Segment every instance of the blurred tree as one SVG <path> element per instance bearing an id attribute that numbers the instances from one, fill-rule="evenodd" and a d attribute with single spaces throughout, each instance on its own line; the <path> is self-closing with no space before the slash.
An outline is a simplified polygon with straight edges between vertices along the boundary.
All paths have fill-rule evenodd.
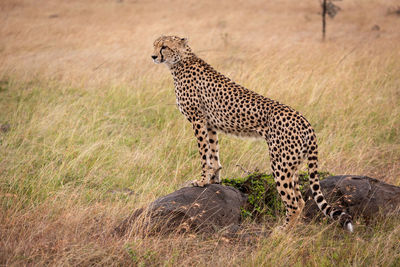
<path id="1" fill-rule="evenodd" d="M 321 0 L 323 1 L 319 0 L 321 5 L 322 11 L 322 39 L 325 40 L 326 30 L 326 15 L 327 13 L 329 17 L 334 18 L 336 15 L 341 9 L 341 8 L 333 3 L 335 1 L 342 1 L 340 0 Z"/>

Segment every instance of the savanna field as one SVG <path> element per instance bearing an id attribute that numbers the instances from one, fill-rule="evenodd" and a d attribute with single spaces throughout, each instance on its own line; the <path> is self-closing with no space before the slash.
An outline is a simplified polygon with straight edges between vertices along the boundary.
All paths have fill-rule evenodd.
<path id="1" fill-rule="evenodd" d="M 1 0 L 0 8 L 0 266 L 74 266 L 78 265 L 137 266 L 400 266 L 400 219 L 392 217 L 367 225 L 362 221 L 356 222 L 354 234 L 348 234 L 335 224 L 323 223 L 301 224 L 288 233 L 255 237 L 249 241 L 215 234 L 210 236 L 192 234 L 161 236 L 138 235 L 134 230 L 121 237 L 113 235 L 113 229 L 135 209 L 178 189 L 186 182 L 198 178 L 201 170 L 196 141 L 190 125 L 176 107 L 172 78 L 166 66 L 154 64 L 151 59 L 153 41 L 162 34 L 188 37 L 189 44 L 197 55 L 240 84 L 263 95 L 289 105 L 302 113 L 312 124 L 318 137 L 320 169 L 335 174 L 351 174 L 366 175 L 400 187 L 400 27 L 399 2 L 394 0 L 345 0 L 336 2 L 342 9 L 334 19 L 327 19 L 327 33 L 325 43 L 321 39 L 321 8 L 318 0 L 251 1 L 186 1 L 102 0 L 61 1 Z M 220 134 L 220 152 L 223 178 L 242 177 L 244 170 L 270 172 L 267 144 L 261 140 L 243 140 Z M 282 224 L 283 218 L 261 225 L 266 231 Z"/>

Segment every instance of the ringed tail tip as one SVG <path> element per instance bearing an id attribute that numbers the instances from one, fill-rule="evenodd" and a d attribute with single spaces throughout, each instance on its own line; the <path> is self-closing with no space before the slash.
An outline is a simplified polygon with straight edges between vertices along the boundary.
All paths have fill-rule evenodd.
<path id="1" fill-rule="evenodd" d="M 354 231 L 353 224 L 350 222 L 349 222 L 345 224 L 345 229 L 351 233 L 355 232 Z"/>

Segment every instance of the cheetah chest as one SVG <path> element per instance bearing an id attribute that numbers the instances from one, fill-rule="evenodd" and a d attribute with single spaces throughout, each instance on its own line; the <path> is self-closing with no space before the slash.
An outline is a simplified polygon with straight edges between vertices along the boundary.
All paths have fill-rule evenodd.
<path id="1" fill-rule="evenodd" d="M 195 91 L 191 88 L 189 88 L 186 86 L 179 86 L 179 84 L 176 84 L 175 87 L 176 100 L 176 104 L 180 112 L 190 121 L 196 120 L 200 118 L 201 116 L 200 102 L 197 96 Z"/>

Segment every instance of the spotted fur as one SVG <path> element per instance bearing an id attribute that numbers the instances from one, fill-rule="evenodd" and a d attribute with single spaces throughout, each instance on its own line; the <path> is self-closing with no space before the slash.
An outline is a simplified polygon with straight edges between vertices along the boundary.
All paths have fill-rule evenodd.
<path id="1" fill-rule="evenodd" d="M 318 166 L 318 155 L 317 140 L 313 129 L 308 121 L 298 112 L 288 106 L 260 95 L 237 84 L 225 76 L 219 73 L 203 60 L 196 56 L 188 45 L 186 39 L 175 36 L 162 36 L 154 41 L 154 53 L 152 57 L 155 63 L 165 63 L 171 71 L 174 81 L 177 105 L 180 111 L 192 125 L 198 145 L 202 166 L 201 179 L 194 181 L 193 186 L 203 186 L 210 183 L 219 183 L 221 166 L 219 160 L 219 150 L 217 132 L 222 132 L 242 137 L 264 138 L 268 144 L 272 170 L 278 191 L 286 208 L 286 225 L 292 225 L 300 215 L 304 204 L 299 188 L 297 172 L 299 166 L 305 159 L 308 163 L 308 167 L 311 187 L 314 199 L 322 212 L 326 215 L 340 222 L 349 229 L 351 225 L 351 217 L 346 213 L 329 205 L 321 192 L 317 170 Z"/>

